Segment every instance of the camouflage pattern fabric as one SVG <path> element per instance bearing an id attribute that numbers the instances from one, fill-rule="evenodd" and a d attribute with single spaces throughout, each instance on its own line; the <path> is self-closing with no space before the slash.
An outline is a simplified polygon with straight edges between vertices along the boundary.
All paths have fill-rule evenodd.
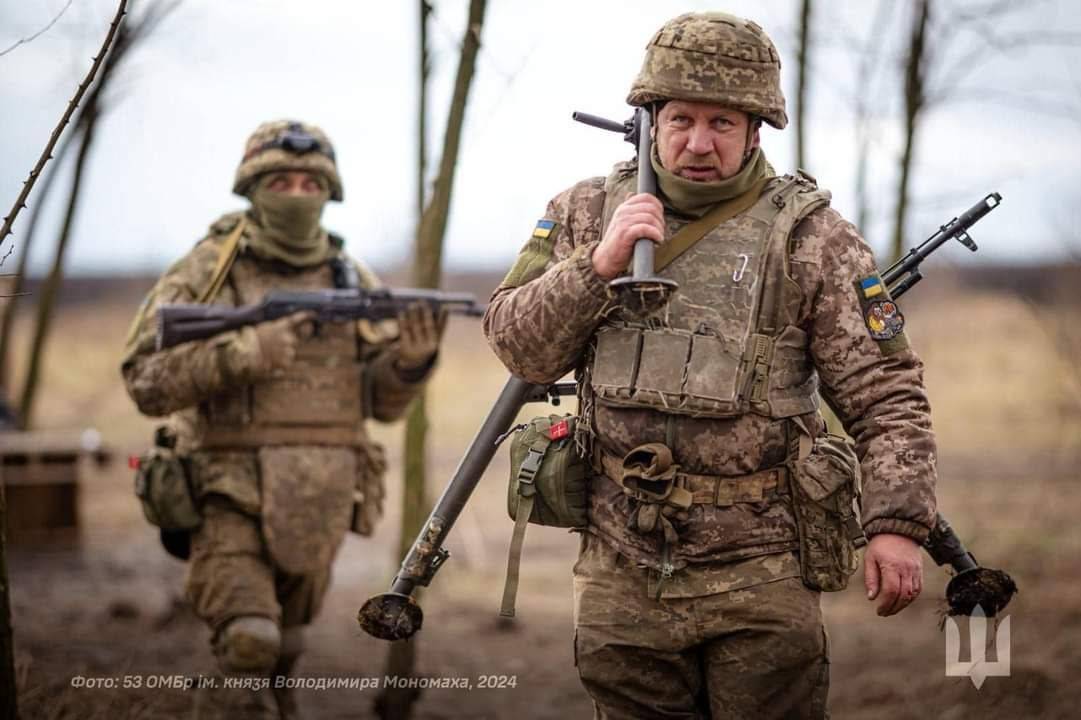
<path id="1" fill-rule="evenodd" d="M 693 567 L 678 573 L 669 581 L 673 589 L 655 601 L 649 587 L 656 573 L 640 567 L 593 537 L 586 536 L 574 573 L 575 613 L 575 656 L 580 678 L 594 701 L 595 717 L 607 720 L 640 720 L 644 718 L 674 718 L 767 720 L 771 718 L 825 718 L 828 689 L 828 642 L 819 605 L 819 593 L 806 588 L 799 579 L 798 562 L 788 553 L 730 564 L 722 573 Z"/>
<path id="2" fill-rule="evenodd" d="M 276 569 L 267 551 L 258 518 L 238 511 L 226 499 L 217 497 L 203 506 L 204 523 L 194 534 L 187 581 L 187 595 L 196 614 L 216 633 L 235 617 L 250 615 L 267 617 L 285 628 L 308 624 L 318 612 L 330 580 L 330 566 L 326 565 L 304 574 L 291 574 Z"/>
<path id="3" fill-rule="evenodd" d="M 230 213 L 213 224 L 206 237 L 162 276 L 143 302 L 129 334 L 121 370 L 127 390 L 143 414 L 171 415 L 170 423 L 182 431 L 179 446 L 190 455 L 193 490 L 202 507 L 203 525 L 193 533 L 187 592 L 198 615 L 216 630 L 238 615 L 260 615 L 287 627 L 308 623 L 317 612 L 329 582 L 330 562 L 351 520 L 359 532 L 370 533 L 383 510 L 385 464 L 381 449 L 367 437 L 363 419 L 396 420 L 421 388 L 426 377 L 403 378 L 394 367 L 399 353 L 396 322 L 327 325 L 317 336 L 300 342 L 293 368 L 273 372 L 261 356 L 256 335 L 251 327 L 155 352 L 156 310 L 162 304 L 196 302 L 212 281 L 225 238 L 238 225 L 241 213 Z M 251 304 L 271 288 L 312 289 L 334 286 L 330 267 L 298 268 L 250 253 L 251 233 L 259 231 L 257 220 L 249 213 L 236 258 L 214 302 L 227 305 Z M 345 444 L 321 443 L 310 440 L 325 428 L 351 439 Z M 376 287 L 379 280 L 360 263 L 355 263 L 362 287 Z M 260 445 L 260 438 L 277 437 L 274 448 Z M 219 442 L 226 435 L 235 446 Z"/>
<path id="4" fill-rule="evenodd" d="M 834 405 L 861 458 L 864 528 L 868 536 L 883 532 L 902 534 L 922 543 L 934 522 L 935 447 L 920 360 L 910 347 L 884 349 L 868 332 L 854 282 L 876 272 L 873 255 L 854 227 L 833 210 L 821 207 L 799 223 L 792 234 L 790 260 L 795 325 L 811 339 L 807 352 L 819 381 L 820 392 Z M 574 368 L 581 376 L 596 329 L 612 308 L 605 282 L 594 272 L 589 255 L 600 241 L 605 180 L 593 177 L 574 186 L 551 201 L 544 217 L 557 230 L 551 253 L 542 271 L 534 270 L 515 286 L 505 283 L 495 290 L 483 321 L 490 346 L 512 372 L 534 383 L 552 382 Z M 788 422 L 751 413 L 726 420 L 680 416 L 649 409 L 615 407 L 598 402 L 583 410 L 594 415 L 592 432 L 607 451 L 620 456 L 641 444 L 671 440 L 673 454 L 685 471 L 725 476 L 742 476 L 782 464 L 788 455 Z M 693 537 L 709 554 L 687 558 L 689 562 L 722 561 L 793 548 L 795 539 L 790 510 L 783 503 L 771 503 L 768 513 L 753 504 L 691 507 L 681 538 Z M 644 560 L 616 529 L 628 525 L 629 507 L 614 483 L 595 482 L 591 490 L 591 523 L 614 544 Z M 666 212 L 668 238 L 682 226 L 674 214 Z M 811 429 L 824 430 L 822 421 L 813 414 L 805 419 Z"/>
<path id="5" fill-rule="evenodd" d="M 242 158 L 236 173 L 233 190 L 237 195 L 248 196 L 257 178 L 268 172 L 290 170 L 317 172 L 325 176 L 330 184 L 330 200 L 343 201 L 343 188 L 336 164 L 333 147 L 327 135 L 317 126 L 292 120 L 278 120 L 261 124 L 247 140 Z M 289 145 L 289 135 L 295 133 L 301 143 L 308 138 L 314 143 L 307 152 L 299 152 L 281 144 Z"/>
<path id="6" fill-rule="evenodd" d="M 278 567 L 291 574 L 302 574 L 329 566 L 336 550 L 350 525 L 353 495 L 357 476 L 357 458 L 352 448 L 322 447 L 318 448 L 264 447 L 258 453 L 261 482 L 263 531 L 270 555 Z"/>
<path id="7" fill-rule="evenodd" d="M 629 105 L 641 106 L 656 101 L 675 99 L 714 103 L 740 110 L 763 119 L 774 127 L 782 130 L 788 123 L 780 80 L 781 61 L 778 51 L 764 31 L 752 22 L 720 11 L 684 14 L 666 23 L 653 37 L 647 46 L 644 62 L 627 98 Z"/>

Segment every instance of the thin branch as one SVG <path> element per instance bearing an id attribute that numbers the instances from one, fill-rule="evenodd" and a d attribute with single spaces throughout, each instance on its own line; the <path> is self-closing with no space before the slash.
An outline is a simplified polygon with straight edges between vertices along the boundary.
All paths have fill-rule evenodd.
<path id="1" fill-rule="evenodd" d="M 18 40 L 12 45 L 4 50 L 0 51 L 0 57 L 4 56 L 23 44 L 31 42 L 39 37 L 52 28 L 55 23 L 64 15 L 71 5 L 74 0 L 69 0 L 66 4 L 50 22 L 39 31 L 27 37 L 22 38 Z"/>
<path id="2" fill-rule="evenodd" d="M 949 92 L 975 71 L 983 69 L 982 59 L 993 52 L 1004 55 L 1034 47 L 1076 47 L 1081 45 L 1081 34 L 1065 32 L 1035 32 L 1019 33 L 1003 37 L 995 34 L 988 26 L 985 30 L 976 34 L 987 44 L 974 48 L 960 57 L 951 67 L 941 73 L 941 80 L 935 83 L 935 91 L 928 94 L 939 96 Z"/>
<path id="3" fill-rule="evenodd" d="M 928 104 L 963 103 L 983 103 L 1036 112 L 1066 120 L 1077 121 L 1079 110 L 1075 102 L 1060 102 L 1053 99 L 1015 93 L 995 88 L 967 87 L 948 94 L 940 94 L 928 99 Z"/>
<path id="4" fill-rule="evenodd" d="M 48 160 L 52 158 L 52 152 L 61 134 L 105 59 L 108 53 L 126 10 L 128 0 L 120 0 L 116 14 L 113 19 L 102 45 L 87 75 L 80 84 L 58 124 L 54 129 L 49 141 L 31 172 L 13 206 L 0 227 L 0 247 L 11 232 L 15 220 L 21 209 L 26 208 L 26 201 L 30 192 Z"/>
<path id="5" fill-rule="evenodd" d="M 942 27 L 950 27 L 965 28 L 975 22 L 993 18 L 999 19 L 1003 16 L 1008 15 L 1017 10 L 1033 10 L 1034 5 L 1047 4 L 1047 0 L 1031 0 L 1027 3 L 1019 3 L 1015 0 L 995 0 L 983 6 L 960 8 L 953 13 L 943 18 Z"/>

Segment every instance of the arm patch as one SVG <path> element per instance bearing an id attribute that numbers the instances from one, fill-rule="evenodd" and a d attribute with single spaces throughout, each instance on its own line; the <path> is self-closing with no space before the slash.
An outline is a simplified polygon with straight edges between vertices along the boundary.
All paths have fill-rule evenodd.
<path id="1" fill-rule="evenodd" d="M 892 298 L 878 274 L 856 280 L 854 284 L 865 326 L 870 336 L 878 345 L 883 355 L 888 356 L 908 348 L 909 344 L 904 331 L 905 318 Z"/>
<path id="2" fill-rule="evenodd" d="M 515 263 L 501 283 L 501 287 L 519 287 L 541 276 L 544 272 L 553 256 L 555 243 L 559 234 L 560 226 L 558 222 L 548 219 L 543 219 L 538 221 L 531 236 L 519 253 Z"/>

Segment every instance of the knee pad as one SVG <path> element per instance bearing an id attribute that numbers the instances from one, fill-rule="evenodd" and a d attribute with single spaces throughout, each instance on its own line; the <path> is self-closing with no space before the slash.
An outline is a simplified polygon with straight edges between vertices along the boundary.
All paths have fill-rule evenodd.
<path id="1" fill-rule="evenodd" d="M 238 673 L 268 675 L 273 671 L 281 650 L 282 636 L 276 622 L 261 616 L 241 616 L 230 621 L 220 633 L 214 648 L 222 669 L 225 673 Z"/>

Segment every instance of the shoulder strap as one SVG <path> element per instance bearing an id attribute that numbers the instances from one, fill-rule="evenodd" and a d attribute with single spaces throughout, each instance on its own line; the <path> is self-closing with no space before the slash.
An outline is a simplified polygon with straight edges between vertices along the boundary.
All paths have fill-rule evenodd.
<path id="1" fill-rule="evenodd" d="M 542 465 L 546 454 L 552 442 L 547 433 L 549 427 L 539 428 L 549 418 L 536 418 L 533 422 L 534 428 L 539 431 L 530 447 L 524 460 L 517 473 L 518 487 L 518 503 L 515 515 L 515 524 L 508 556 L 507 572 L 500 612 L 501 617 L 515 617 L 515 602 L 519 581 L 520 563 L 526 529 L 532 512 L 537 490 L 534 480 Z"/>
<path id="2" fill-rule="evenodd" d="M 744 212 L 756 203 L 770 178 L 763 177 L 742 194 L 718 205 L 700 218 L 686 225 L 677 232 L 665 243 L 658 248 L 655 255 L 655 272 L 659 272 L 693 246 L 714 228 Z"/>
<path id="3" fill-rule="evenodd" d="M 208 286 L 200 295 L 196 301 L 200 304 L 206 304 L 212 302 L 220 291 L 237 256 L 240 238 L 247 223 L 247 219 L 242 216 L 228 236 L 220 249 L 219 256 Z"/>
<path id="4" fill-rule="evenodd" d="M 767 270 L 762 289 L 763 294 L 759 308 L 757 327 L 759 332 L 772 336 L 783 324 L 781 316 L 785 309 L 786 286 L 791 283 L 789 258 L 790 250 L 790 237 L 796 225 L 815 210 L 829 204 L 831 197 L 829 191 L 818 189 L 813 179 L 802 173 L 794 177 L 786 176 L 782 185 L 772 191 L 771 203 L 776 209 L 772 225 L 767 258 Z"/>

